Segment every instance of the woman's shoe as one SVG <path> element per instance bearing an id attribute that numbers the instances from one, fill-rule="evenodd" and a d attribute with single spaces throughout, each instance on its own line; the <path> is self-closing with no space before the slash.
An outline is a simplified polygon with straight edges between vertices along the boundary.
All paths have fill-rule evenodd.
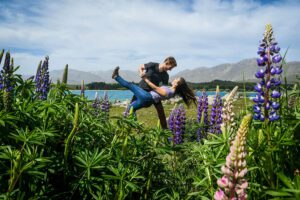
<path id="1" fill-rule="evenodd" d="M 120 68 L 118 65 L 114 70 L 112 74 L 112 78 L 115 79 L 119 74 L 119 72 L 118 72 Z"/>

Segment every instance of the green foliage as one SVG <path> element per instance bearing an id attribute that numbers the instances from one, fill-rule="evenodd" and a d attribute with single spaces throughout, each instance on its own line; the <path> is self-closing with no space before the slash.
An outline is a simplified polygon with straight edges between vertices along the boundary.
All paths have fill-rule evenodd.
<path id="1" fill-rule="evenodd" d="M 16 74 L 18 67 L 14 67 L 13 80 L 15 87 L 11 104 L 11 112 L 6 111 L 1 107 L 0 112 L 0 198 L 9 199 L 149 199 L 213 199 L 217 187 L 217 181 L 222 174 L 220 169 L 224 163 L 236 131 L 224 132 L 220 135 L 208 134 L 201 142 L 196 142 L 195 138 L 199 125 L 196 121 L 196 108 L 187 109 L 187 118 L 185 142 L 175 146 L 168 140 L 172 135 L 170 131 L 161 129 L 156 123 L 156 113 L 148 109 L 138 115 L 137 119 L 133 116 L 122 118 L 123 107 L 115 115 L 111 114 L 109 119 L 104 116 L 94 114 L 91 102 L 85 98 L 71 93 L 65 84 L 52 85 L 47 100 L 42 101 L 38 99 L 35 91 L 33 78 L 23 80 L 21 76 Z M 288 87 L 281 88 L 287 95 L 282 97 L 281 121 L 267 124 L 256 122 L 251 124 L 247 140 L 247 149 L 249 153 L 247 157 L 248 172 L 247 177 L 249 184 L 247 191 L 248 199 L 257 199 L 286 198 L 295 199 L 299 198 L 300 183 L 299 176 L 300 163 L 299 156 L 300 147 L 299 143 L 300 135 L 300 102 L 299 81 L 292 91 L 285 91 Z M 251 112 L 251 104 L 247 99 L 233 103 L 236 112 L 235 121 L 238 126 L 246 112 Z M 4 94 L 1 90 L 0 95 L 1 106 Z M 173 107 L 169 104 L 166 108 Z M 170 109 L 166 109 L 167 115 Z"/>

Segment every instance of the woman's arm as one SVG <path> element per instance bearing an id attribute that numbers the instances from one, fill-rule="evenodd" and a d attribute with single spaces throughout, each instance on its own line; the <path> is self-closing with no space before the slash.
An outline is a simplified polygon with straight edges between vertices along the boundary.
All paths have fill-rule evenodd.
<path id="1" fill-rule="evenodd" d="M 157 86 L 151 82 L 148 78 L 144 77 L 143 76 L 143 80 L 156 92 L 160 95 L 163 96 L 167 96 L 167 92 L 163 89 Z"/>

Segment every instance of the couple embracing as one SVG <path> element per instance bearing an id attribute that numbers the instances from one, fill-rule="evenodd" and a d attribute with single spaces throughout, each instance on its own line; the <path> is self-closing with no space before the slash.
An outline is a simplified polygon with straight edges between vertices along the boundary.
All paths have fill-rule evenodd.
<path id="1" fill-rule="evenodd" d="M 155 63 L 151 62 L 146 64 L 142 64 L 139 68 L 139 73 L 142 79 L 138 85 L 136 85 L 123 79 L 119 74 L 119 67 L 116 67 L 113 72 L 112 77 L 114 79 L 121 85 L 132 91 L 135 94 L 129 106 L 130 110 L 132 106 L 134 112 L 141 108 L 151 106 L 153 103 L 157 111 L 158 116 L 160 120 L 161 127 L 165 129 L 167 128 L 166 116 L 161 102 L 162 100 L 169 99 L 177 95 L 181 97 L 186 105 L 188 106 L 192 103 L 196 104 L 196 98 L 194 93 L 188 86 L 185 80 L 181 76 L 173 80 L 171 86 L 168 86 L 169 76 L 167 72 L 177 66 L 176 61 L 174 57 L 167 57 L 163 63 Z M 159 85 L 162 84 L 162 86 Z"/>

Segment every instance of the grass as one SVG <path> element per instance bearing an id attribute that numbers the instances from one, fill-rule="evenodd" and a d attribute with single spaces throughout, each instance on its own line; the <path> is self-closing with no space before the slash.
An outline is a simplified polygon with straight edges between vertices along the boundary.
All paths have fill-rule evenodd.
<path id="1" fill-rule="evenodd" d="M 138 121 L 142 123 L 145 127 L 152 128 L 153 128 L 158 125 L 157 124 L 159 120 L 158 117 L 155 107 L 152 104 L 152 106 L 148 108 L 144 108 L 137 111 L 137 115 Z M 122 116 L 125 109 L 124 107 L 116 106 L 112 106 L 110 112 L 110 117 L 112 118 Z M 237 113 L 243 112 L 245 109 L 245 103 L 244 99 L 238 99 L 238 100 L 234 102 L 234 112 Z M 192 107 L 188 108 L 185 106 L 186 111 L 186 115 L 188 119 L 197 119 L 197 108 L 194 106 L 190 106 Z M 170 113 L 174 107 L 175 106 L 177 106 L 173 104 L 163 104 L 166 116 L 168 118 Z M 246 100 L 247 106 L 251 106 L 253 104 L 251 100 L 247 99 Z M 211 106 L 209 106 L 209 111 L 211 110 Z"/>

